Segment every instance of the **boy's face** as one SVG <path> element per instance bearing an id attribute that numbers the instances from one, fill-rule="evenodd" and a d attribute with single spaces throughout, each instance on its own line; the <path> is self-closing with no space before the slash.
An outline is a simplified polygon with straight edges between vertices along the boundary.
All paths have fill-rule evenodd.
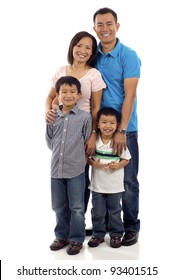
<path id="1" fill-rule="evenodd" d="M 63 84 L 60 88 L 60 90 L 57 96 L 59 100 L 59 102 L 63 104 L 63 108 L 65 109 L 65 108 L 69 109 L 73 107 L 77 102 L 79 99 L 81 95 L 81 93 L 78 93 L 78 91 L 76 85 L 71 85 Z"/>
<path id="2" fill-rule="evenodd" d="M 113 134 L 117 128 L 117 121 L 115 116 L 107 115 L 109 116 L 103 115 L 102 114 L 98 123 L 98 127 L 100 130 L 102 136 L 108 137 L 112 137 Z"/>

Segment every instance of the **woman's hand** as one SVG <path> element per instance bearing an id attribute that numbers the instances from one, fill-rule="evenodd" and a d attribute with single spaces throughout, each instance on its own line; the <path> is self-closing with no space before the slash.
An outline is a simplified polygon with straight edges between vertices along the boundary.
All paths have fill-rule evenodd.
<path id="1" fill-rule="evenodd" d="M 51 124 L 55 121 L 56 115 L 56 110 L 52 109 L 51 109 L 47 110 L 47 112 L 45 114 L 45 120 L 47 124 Z"/>
<path id="2" fill-rule="evenodd" d="M 85 145 L 85 151 L 87 156 L 90 157 L 94 155 L 95 154 L 96 140 L 96 133 L 92 133 L 87 141 Z"/>

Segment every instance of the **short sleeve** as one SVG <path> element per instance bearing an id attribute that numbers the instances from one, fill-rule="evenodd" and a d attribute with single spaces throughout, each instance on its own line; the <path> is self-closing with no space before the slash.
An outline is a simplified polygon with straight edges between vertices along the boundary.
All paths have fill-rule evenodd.
<path id="1" fill-rule="evenodd" d="M 140 73 L 141 61 L 137 55 L 135 51 L 131 50 L 126 54 L 123 65 L 124 71 L 124 78 L 129 78 L 138 77 L 138 78 L 140 77 Z"/>
<path id="2" fill-rule="evenodd" d="M 106 88 L 106 85 L 103 79 L 102 78 L 101 74 L 97 69 L 93 68 L 91 72 L 90 70 L 91 79 L 92 79 L 91 87 L 91 91 L 94 92 L 98 91 L 102 89 Z"/>
<path id="3" fill-rule="evenodd" d="M 130 160 L 131 159 L 131 155 L 129 150 L 127 147 L 125 151 L 124 149 L 120 157 L 121 159 Z"/>
<path id="4" fill-rule="evenodd" d="M 58 79 L 63 76 L 66 76 L 66 67 L 65 66 L 61 66 L 54 74 L 51 80 L 51 85 L 54 89 L 55 87 L 55 85 Z"/>

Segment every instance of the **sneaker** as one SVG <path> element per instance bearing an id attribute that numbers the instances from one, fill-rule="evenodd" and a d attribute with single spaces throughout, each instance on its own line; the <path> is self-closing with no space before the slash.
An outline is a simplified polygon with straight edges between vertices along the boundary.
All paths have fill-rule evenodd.
<path id="1" fill-rule="evenodd" d="M 117 248 L 121 247 L 121 237 L 117 236 L 113 236 L 112 238 L 111 236 L 110 242 L 110 246 L 113 248 Z"/>
<path id="2" fill-rule="evenodd" d="M 99 244 L 104 242 L 104 238 L 96 237 L 92 237 L 88 242 L 88 246 L 91 247 L 95 247 L 99 246 Z"/>
<path id="3" fill-rule="evenodd" d="M 138 234 L 139 236 L 138 232 L 126 232 L 123 237 L 122 241 L 122 245 L 126 246 L 130 246 L 135 244 L 136 242 L 137 244 L 138 238 Z"/>
<path id="4" fill-rule="evenodd" d="M 68 253 L 66 254 L 73 255 L 78 254 L 82 248 L 83 246 L 83 244 L 82 243 L 71 241 L 73 242 L 70 242 L 68 246 L 66 252 Z"/>
<path id="5" fill-rule="evenodd" d="M 70 243 L 66 240 L 54 240 L 52 244 L 50 245 L 50 249 L 56 251 L 54 250 L 59 250 L 63 248 L 64 247 Z"/>

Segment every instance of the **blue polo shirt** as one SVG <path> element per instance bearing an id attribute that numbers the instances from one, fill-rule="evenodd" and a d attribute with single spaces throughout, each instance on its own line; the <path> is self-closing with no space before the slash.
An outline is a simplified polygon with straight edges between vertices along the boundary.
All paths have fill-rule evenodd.
<path id="1" fill-rule="evenodd" d="M 140 78 L 140 70 L 141 62 L 135 51 L 121 43 L 117 37 L 117 43 L 115 48 L 111 52 L 104 54 L 101 50 L 101 43 L 99 43 L 98 48 L 98 59 L 96 67 L 101 73 L 107 87 L 103 91 L 103 95 L 102 100 L 101 107 L 111 107 L 115 109 L 120 112 L 121 112 L 125 94 L 124 89 L 124 79 L 136 77 Z M 137 114 L 136 110 L 137 106 L 137 98 L 136 98 L 133 109 L 131 118 L 128 126 L 127 131 L 137 131 L 138 129 Z"/>

